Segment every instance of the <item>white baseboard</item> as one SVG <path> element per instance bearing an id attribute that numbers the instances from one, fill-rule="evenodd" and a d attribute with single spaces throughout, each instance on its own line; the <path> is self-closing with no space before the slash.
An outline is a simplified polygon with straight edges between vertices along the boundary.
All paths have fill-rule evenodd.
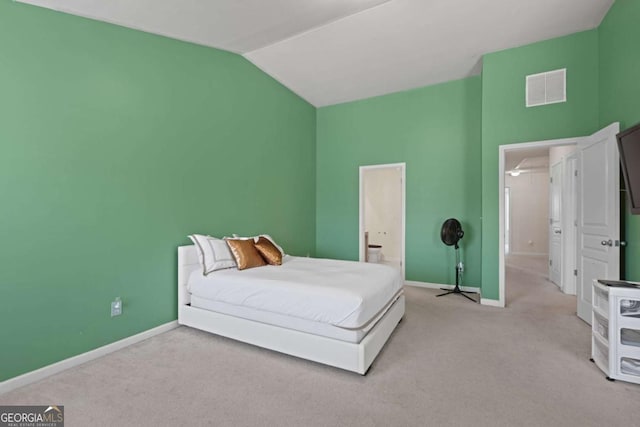
<path id="1" fill-rule="evenodd" d="M 448 284 L 441 284 L 407 280 L 404 285 L 415 287 L 427 288 L 432 289 L 452 289 L 456 286 Z M 480 293 L 480 289 L 478 287 L 460 286 L 461 291 L 469 292 Z"/>
<path id="2" fill-rule="evenodd" d="M 481 298 L 481 302 L 480 300 L 481 305 L 490 306 L 495 307 L 504 308 L 504 304 L 502 303 L 498 300 L 491 299 Z"/>
<path id="3" fill-rule="evenodd" d="M 0 382 L 0 395 L 15 389 L 38 381 L 55 374 L 106 355 L 170 330 L 179 326 L 177 321 L 172 321 L 151 329 L 104 346 L 38 369 L 7 380 Z"/>

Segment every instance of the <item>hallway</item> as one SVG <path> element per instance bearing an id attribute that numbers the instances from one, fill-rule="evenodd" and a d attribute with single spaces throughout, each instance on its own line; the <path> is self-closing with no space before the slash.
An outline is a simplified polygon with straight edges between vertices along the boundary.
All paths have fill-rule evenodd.
<path id="1" fill-rule="evenodd" d="M 507 255 L 505 259 L 506 265 L 506 306 L 514 308 L 539 311 L 551 310 L 555 314 L 563 313 L 567 315 L 576 316 L 576 296 L 565 294 L 554 284 L 548 280 L 548 271 L 547 256 Z"/>

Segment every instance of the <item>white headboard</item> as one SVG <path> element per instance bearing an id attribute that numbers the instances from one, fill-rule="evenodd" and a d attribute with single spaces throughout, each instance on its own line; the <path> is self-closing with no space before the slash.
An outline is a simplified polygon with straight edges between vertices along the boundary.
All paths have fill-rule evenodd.
<path id="1" fill-rule="evenodd" d="M 179 307 L 183 305 L 190 304 L 190 295 L 187 289 L 187 282 L 190 275 L 193 271 L 201 268 L 198 259 L 196 249 L 194 245 L 190 245 L 186 246 L 178 246 L 178 305 Z"/>

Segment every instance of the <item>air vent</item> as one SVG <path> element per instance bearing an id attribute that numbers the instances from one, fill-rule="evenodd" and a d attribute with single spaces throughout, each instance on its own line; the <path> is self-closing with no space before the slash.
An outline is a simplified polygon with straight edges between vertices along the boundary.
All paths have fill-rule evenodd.
<path id="1" fill-rule="evenodd" d="M 529 107 L 566 102 L 566 68 L 552 71 L 526 76 L 526 106 Z"/>

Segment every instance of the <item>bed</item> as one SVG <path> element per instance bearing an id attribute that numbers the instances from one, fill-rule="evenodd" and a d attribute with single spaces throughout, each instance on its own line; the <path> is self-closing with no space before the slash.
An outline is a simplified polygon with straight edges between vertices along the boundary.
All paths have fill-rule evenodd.
<path id="1" fill-rule="evenodd" d="M 219 270 L 204 277 L 194 245 L 178 247 L 178 323 L 184 325 L 258 346 L 364 375 L 404 315 L 405 304 L 400 273 L 386 266 L 353 262 L 286 256 L 281 266 L 269 266 L 240 271 L 236 269 Z"/>

